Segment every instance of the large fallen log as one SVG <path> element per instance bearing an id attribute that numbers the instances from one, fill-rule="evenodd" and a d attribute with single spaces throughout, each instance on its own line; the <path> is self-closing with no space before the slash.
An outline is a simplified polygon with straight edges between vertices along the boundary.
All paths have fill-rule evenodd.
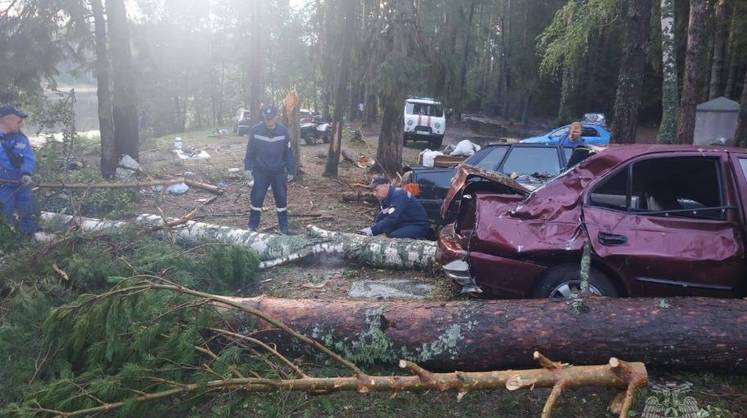
<path id="1" fill-rule="evenodd" d="M 54 231 L 63 231 L 72 223 L 83 232 L 101 233 L 112 232 L 131 226 L 145 228 L 159 234 L 168 234 L 180 242 L 191 245 L 209 242 L 219 242 L 244 246 L 255 251 L 262 263 L 260 268 L 267 268 L 291 262 L 315 255 L 323 255 L 329 257 L 338 257 L 347 261 L 379 268 L 430 270 L 435 264 L 436 246 L 434 242 L 420 240 L 379 238 L 324 230 L 309 225 L 304 235 L 280 235 L 259 233 L 237 228 L 199 222 L 168 219 L 172 227 L 164 223 L 164 219 L 159 215 L 143 214 L 128 222 L 104 220 L 43 212 L 41 218 L 45 228 Z"/>
<path id="2" fill-rule="evenodd" d="M 66 183 L 61 181 L 45 183 L 33 184 L 32 187 L 42 189 L 64 189 L 79 190 L 102 189 L 136 189 L 147 188 L 157 186 L 168 186 L 176 184 L 183 183 L 191 187 L 201 189 L 217 195 L 224 194 L 224 189 L 211 184 L 189 179 L 181 177 L 176 178 L 129 182 L 100 182 L 78 183 Z M 0 179 L 0 184 L 11 184 L 16 185 L 20 182 L 13 180 L 4 180 Z"/>
<path id="3" fill-rule="evenodd" d="M 577 301 L 555 300 L 513 300 L 434 302 L 375 302 L 332 300 L 298 300 L 259 297 L 233 299 L 245 306 L 260 310 L 305 334 L 313 337 L 355 362 L 374 362 L 395 363 L 404 358 L 437 370 L 490 370 L 528 366 L 532 351 L 538 350 L 556 360 L 576 364 L 595 364 L 616 356 L 631 361 L 640 361 L 649 366 L 747 371 L 747 300 L 702 298 L 644 299 L 615 299 L 591 297 Z M 243 323 L 243 318 L 237 318 L 237 328 L 251 331 L 265 339 L 289 347 L 267 323 Z"/>

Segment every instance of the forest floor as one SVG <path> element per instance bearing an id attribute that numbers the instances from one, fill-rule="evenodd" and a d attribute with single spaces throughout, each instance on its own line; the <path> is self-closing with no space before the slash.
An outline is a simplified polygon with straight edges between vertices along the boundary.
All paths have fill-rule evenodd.
<path id="1" fill-rule="evenodd" d="M 246 416 L 341 417 L 468 417 L 472 416 L 511 417 L 539 416 L 548 393 L 546 389 L 470 393 L 458 403 L 454 394 L 437 393 L 388 395 L 340 393 L 327 396 L 314 396 L 298 393 L 254 395 L 246 403 Z M 223 186 L 227 193 L 199 211 L 194 220 L 243 228 L 247 222 L 249 206 L 249 190 L 242 172 L 246 138 L 216 135 L 208 130 L 181 134 L 185 148 L 210 153 L 208 160 L 180 160 L 173 151 L 174 135 L 142 141 L 140 158 L 143 169 L 154 177 L 185 176 Z M 254 284 L 242 289 L 241 293 L 246 296 L 262 294 L 295 298 L 349 298 L 353 290 L 370 283 L 389 284 L 396 290 L 402 289 L 401 281 L 406 281 L 405 295 L 419 285 L 425 285 L 427 291 L 415 294 L 427 300 L 450 300 L 462 298 L 445 278 L 418 272 L 380 270 L 347 265 L 338 260 L 318 259 L 310 262 L 287 265 L 262 272 Z M 301 177 L 289 184 L 289 210 L 292 230 L 301 231 L 309 223 L 328 230 L 354 232 L 369 225 L 378 208 L 374 205 L 360 202 L 346 203 L 341 200 L 342 192 L 360 190 L 355 184 L 368 184 L 371 174 L 347 161 L 340 162 L 338 179 L 322 177 L 328 145 L 301 145 Z M 650 370 L 652 383 L 692 383 L 689 396 L 693 396 L 701 409 L 699 417 L 747 417 L 747 377 L 727 374 L 670 372 L 666 370 Z M 614 394 L 611 390 L 592 388 L 565 391 L 556 407 L 555 417 L 610 417 L 607 407 Z M 136 199 L 136 207 L 131 213 L 162 213 L 169 217 L 182 217 L 212 195 L 192 188 L 187 193 L 176 195 L 142 192 Z M 364 143 L 356 145 L 345 139 L 342 146 L 375 158 L 378 133 L 374 130 L 362 130 Z M 273 199 L 270 192 L 266 200 L 260 228 L 272 233 L 276 222 Z M 633 416 L 641 416 L 647 397 L 656 396 L 662 403 L 666 398 L 647 389 L 638 393 Z M 451 124 L 445 144 L 476 134 L 463 126 Z M 413 165 L 426 143 L 417 143 L 403 149 L 403 161 Z M 390 374 L 395 370 L 383 369 L 379 373 Z M 382 300 L 383 296 L 358 296 Z M 87 158 L 93 161 L 96 154 L 91 152 Z M 393 298 L 403 296 L 395 291 Z"/>

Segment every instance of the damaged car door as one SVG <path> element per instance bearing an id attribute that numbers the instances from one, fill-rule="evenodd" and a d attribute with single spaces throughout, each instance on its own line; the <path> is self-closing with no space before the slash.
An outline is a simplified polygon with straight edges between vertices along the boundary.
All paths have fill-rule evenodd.
<path id="1" fill-rule="evenodd" d="M 734 177 L 725 152 L 682 152 L 646 155 L 623 165 L 587 187 L 582 217 L 594 252 L 604 264 L 623 280 L 627 294 L 653 296 L 668 295 L 730 296 L 738 292 L 744 279 L 744 243 L 734 185 Z"/>

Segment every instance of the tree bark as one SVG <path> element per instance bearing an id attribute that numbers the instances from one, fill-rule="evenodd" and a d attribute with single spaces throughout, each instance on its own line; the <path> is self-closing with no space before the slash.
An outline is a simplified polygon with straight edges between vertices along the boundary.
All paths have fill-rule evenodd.
<path id="1" fill-rule="evenodd" d="M 735 1 L 730 24 L 728 42 L 728 68 L 724 92 L 724 96 L 733 99 L 735 83 L 737 76 L 737 69 L 739 65 L 740 58 L 740 54 L 738 53 L 737 38 L 739 18 L 738 8 L 739 4 Z"/>
<path id="2" fill-rule="evenodd" d="M 106 178 L 113 178 L 118 164 L 118 158 L 116 144 L 114 136 L 114 126 L 112 104 L 111 77 L 111 65 L 109 57 L 105 18 L 101 0 L 91 0 L 92 11 L 94 18 L 94 27 L 96 54 L 96 67 L 98 114 L 101 148 L 101 175 Z"/>
<path id="3" fill-rule="evenodd" d="M 403 145 L 402 130 L 403 122 L 402 107 L 403 103 L 402 98 L 399 94 L 391 94 L 381 98 L 383 108 L 383 112 L 376 157 L 377 165 L 384 173 L 391 177 L 395 177 L 395 174 L 401 169 L 402 163 L 402 149 Z"/>
<path id="4" fill-rule="evenodd" d="M 178 241 L 189 245 L 210 242 L 219 242 L 243 246 L 254 250 L 261 261 L 260 268 L 269 268 L 317 255 L 340 258 L 352 262 L 379 268 L 429 270 L 434 269 L 436 258 L 436 244 L 430 241 L 369 237 L 355 234 L 327 231 L 311 226 L 307 230 L 307 234 L 293 236 L 264 234 L 236 228 L 198 222 L 190 221 L 169 230 L 158 232 L 167 237 L 173 237 Z M 43 212 L 41 219 L 48 229 L 59 230 L 69 223 L 75 224 L 84 233 L 110 233 L 132 225 L 152 230 L 165 227 L 164 217 L 156 215 L 143 214 L 129 222 L 104 220 Z"/>
<path id="5" fill-rule="evenodd" d="M 669 144 L 676 142 L 677 128 L 677 113 L 679 101 L 679 91 L 677 67 L 677 60 L 675 36 L 675 9 L 674 4 L 675 0 L 661 0 L 662 74 L 663 72 L 662 89 L 662 117 L 658 133 L 658 142 Z"/>
<path id="6" fill-rule="evenodd" d="M 128 22 L 124 0 L 111 0 L 106 3 L 108 20 L 112 65 L 113 102 L 112 109 L 114 125 L 114 136 L 117 149 L 117 157 L 127 154 L 135 160 L 139 160 L 139 124 L 137 106 L 137 101 L 132 60 Z"/>
<path id="7" fill-rule="evenodd" d="M 256 298 L 233 298 L 245 306 L 257 309 L 302 333 L 311 336 L 352 361 L 366 363 L 396 363 L 401 357 L 437 370 L 490 370 L 531 365 L 531 353 L 537 350 L 556 360 L 576 364 L 592 364 L 603 361 L 613 355 L 631 361 L 641 361 L 651 366 L 713 370 L 747 371 L 747 300 L 703 298 L 671 298 L 611 299 L 591 296 L 577 301 L 548 299 L 434 302 L 375 302 L 340 300 L 315 300 L 279 299 L 261 296 Z M 267 324 L 259 321 L 253 329 L 243 316 L 235 319 L 237 327 L 286 348 L 290 346 Z"/>
<path id="8" fill-rule="evenodd" d="M 265 52 L 263 31 L 264 23 L 260 14 L 259 0 L 250 0 L 250 34 L 248 47 L 250 52 L 248 57 L 249 89 L 248 105 L 250 110 L 250 119 L 256 123 L 260 121 L 260 107 L 263 99 L 264 57 Z"/>
<path id="9" fill-rule="evenodd" d="M 348 88 L 350 72 L 351 52 L 351 35 L 354 31 L 355 15 L 356 10 L 354 1 L 343 0 L 342 11 L 339 25 L 343 39 L 340 54 L 340 63 L 339 70 L 337 74 L 337 83 L 335 95 L 335 103 L 333 119 L 333 127 L 334 131 L 329 146 L 327 159 L 323 176 L 331 178 L 337 178 L 341 147 L 343 122 L 346 103 L 349 97 Z"/>
<path id="10" fill-rule="evenodd" d="M 738 146 L 743 147 L 747 146 L 747 69 L 745 69 L 745 74 L 740 103 L 740 110 L 738 120 L 738 124 L 735 133 L 734 141 Z"/>
<path id="11" fill-rule="evenodd" d="M 646 57 L 646 46 L 649 30 L 649 25 L 651 9 L 651 0 L 629 0 L 625 26 L 625 38 L 623 44 L 623 53 L 619 73 L 612 125 L 612 138 L 615 143 L 635 143 L 638 120 L 638 112 L 640 103 Z"/>
<path id="12" fill-rule="evenodd" d="M 724 64 L 728 30 L 730 18 L 730 6 L 728 0 L 718 0 L 716 7 L 716 13 L 715 32 L 713 52 L 711 64 L 711 71 L 709 91 L 709 99 L 713 99 L 722 96 L 724 92 L 723 87 L 723 80 Z"/>
<path id="13" fill-rule="evenodd" d="M 698 95 L 698 73 L 701 55 L 703 50 L 706 0 L 690 0 L 690 9 L 688 29 L 688 37 L 685 66 L 680 106 L 678 120 L 678 127 L 677 136 L 679 144 L 692 144 L 694 135 L 696 103 Z"/>

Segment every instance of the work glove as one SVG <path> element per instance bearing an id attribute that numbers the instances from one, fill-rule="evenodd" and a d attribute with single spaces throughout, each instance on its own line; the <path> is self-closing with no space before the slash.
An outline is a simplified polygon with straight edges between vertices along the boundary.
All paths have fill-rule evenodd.
<path id="1" fill-rule="evenodd" d="M 372 230 L 370 226 L 359 231 L 359 234 L 367 236 L 373 236 Z"/>
<path id="2" fill-rule="evenodd" d="M 22 175 L 20 179 L 20 184 L 23 186 L 27 186 L 31 185 L 32 181 L 32 177 L 29 175 Z"/>
<path id="3" fill-rule="evenodd" d="M 287 182 L 289 183 L 293 181 L 295 177 L 294 175 L 290 174 L 288 174 L 287 177 Z"/>

